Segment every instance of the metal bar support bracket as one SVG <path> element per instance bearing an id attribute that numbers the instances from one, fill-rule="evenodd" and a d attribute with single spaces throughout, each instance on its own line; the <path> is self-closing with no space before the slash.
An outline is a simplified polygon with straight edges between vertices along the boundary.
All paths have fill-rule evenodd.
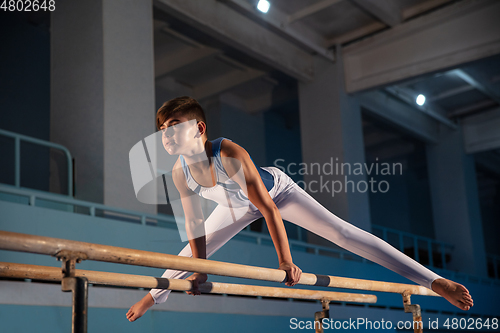
<path id="1" fill-rule="evenodd" d="M 423 325 L 420 305 L 416 304 L 411 304 L 411 294 L 409 291 L 405 290 L 402 294 L 404 307 L 404 311 L 407 313 L 412 313 L 413 317 L 413 324 L 414 332 L 417 333 L 423 333 Z"/>
<path id="2" fill-rule="evenodd" d="M 64 277 L 75 277 L 75 264 L 87 259 L 87 254 L 82 252 L 77 252 L 65 250 L 61 250 L 55 255 L 58 261 L 62 261 L 62 272 Z"/>
<path id="3" fill-rule="evenodd" d="M 323 333 L 323 328 L 322 324 L 323 324 L 322 320 L 325 318 L 329 318 L 329 305 L 330 301 L 326 299 L 322 299 L 321 301 L 322 305 L 322 311 L 315 312 L 314 320 L 315 329 L 315 333 Z"/>

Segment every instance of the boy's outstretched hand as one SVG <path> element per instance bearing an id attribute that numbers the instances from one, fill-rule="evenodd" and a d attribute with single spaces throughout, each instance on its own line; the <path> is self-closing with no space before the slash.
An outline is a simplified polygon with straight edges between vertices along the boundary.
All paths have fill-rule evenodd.
<path id="1" fill-rule="evenodd" d="M 299 282 L 302 271 L 302 270 L 292 262 L 282 262 L 284 263 L 280 263 L 279 269 L 284 270 L 286 271 L 287 279 L 288 280 L 284 284 L 288 286 L 293 286 Z"/>
<path id="2" fill-rule="evenodd" d="M 207 281 L 207 274 L 201 273 L 193 273 L 192 275 L 187 278 L 186 279 L 186 280 L 191 281 L 193 286 L 191 291 L 186 291 L 187 294 L 192 295 L 201 295 L 201 293 L 198 288 L 199 284 L 203 283 Z"/>

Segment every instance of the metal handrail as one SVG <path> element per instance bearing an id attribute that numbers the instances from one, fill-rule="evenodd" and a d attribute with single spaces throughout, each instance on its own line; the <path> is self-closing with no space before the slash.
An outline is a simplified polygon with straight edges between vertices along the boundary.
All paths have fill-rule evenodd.
<path id="1" fill-rule="evenodd" d="M 453 250 L 454 245 L 450 244 L 430 238 L 391 228 L 372 224 L 372 229 L 377 229 L 381 230 L 383 235 L 382 238 L 384 241 L 388 242 L 388 232 L 398 235 L 399 241 L 399 247 L 400 251 L 404 253 L 404 246 L 403 237 L 408 237 L 413 239 L 414 250 L 415 254 L 415 260 L 419 262 L 419 258 L 418 249 L 419 249 L 418 242 L 419 240 L 427 243 L 427 247 L 429 258 L 429 266 L 434 267 L 433 256 L 434 251 L 432 245 L 435 244 L 440 246 L 441 250 L 441 259 L 443 267 L 441 268 L 446 269 L 445 248 Z"/>
<path id="2" fill-rule="evenodd" d="M 72 159 L 71 154 L 67 148 L 59 144 L 53 143 L 49 141 L 39 139 L 31 137 L 6 130 L 0 129 L 0 135 L 9 137 L 14 138 L 15 142 L 15 186 L 19 188 L 21 176 L 20 171 L 21 148 L 20 145 L 21 141 L 25 141 L 47 147 L 62 150 L 65 155 L 67 159 L 68 173 L 68 196 L 72 196 L 73 190 L 73 186 L 72 182 L 73 178 L 72 171 Z"/>
<path id="3" fill-rule="evenodd" d="M 130 217 L 135 217 L 140 218 L 141 224 L 146 225 L 146 220 L 149 219 L 176 224 L 175 223 L 175 217 L 166 215 L 164 216 L 134 211 L 121 208 L 107 206 L 102 204 L 90 202 L 72 198 L 58 194 L 50 193 L 31 189 L 27 190 L 26 189 L 13 187 L 5 184 L 0 184 L 0 192 L 5 192 L 27 197 L 29 200 L 30 205 L 35 206 L 37 199 L 38 199 L 76 206 L 85 207 L 89 209 L 89 215 L 95 217 L 96 210 L 102 210 L 108 212 L 112 212 L 129 216 Z"/>

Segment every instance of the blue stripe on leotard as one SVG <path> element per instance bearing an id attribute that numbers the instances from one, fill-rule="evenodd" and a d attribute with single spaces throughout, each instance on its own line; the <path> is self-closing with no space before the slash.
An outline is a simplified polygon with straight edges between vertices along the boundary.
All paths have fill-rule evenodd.
<path id="1" fill-rule="evenodd" d="M 250 157 L 255 166 L 258 171 L 263 182 L 268 192 L 273 188 L 274 184 L 274 178 L 271 173 L 270 173 L 266 170 L 256 165 L 252 158 Z M 222 137 L 220 137 L 212 141 L 212 152 L 213 156 L 218 156 L 220 153 L 220 148 L 222 140 L 226 139 L 230 141 L 232 141 L 233 140 Z"/>

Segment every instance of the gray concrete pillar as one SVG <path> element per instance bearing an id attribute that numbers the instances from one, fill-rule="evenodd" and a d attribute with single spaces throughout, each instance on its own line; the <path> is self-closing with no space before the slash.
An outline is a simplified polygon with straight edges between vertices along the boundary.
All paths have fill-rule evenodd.
<path id="1" fill-rule="evenodd" d="M 135 196 L 129 165 L 129 151 L 135 143 L 156 131 L 154 121 L 154 67 L 152 1 L 93 0 L 89 1 L 62 1 L 51 15 L 51 141 L 62 144 L 69 148 L 76 161 L 76 198 L 136 210 L 155 212 L 157 207 L 139 203 Z"/>
<path id="2" fill-rule="evenodd" d="M 371 231 L 368 191 L 363 184 L 371 185 L 367 182 L 366 174 L 354 175 L 354 163 L 365 163 L 361 113 L 361 108 L 356 98 L 349 95 L 345 92 L 342 56 L 338 51 L 336 63 L 329 62 L 320 57 L 315 57 L 315 71 L 314 80 L 309 83 L 299 83 L 300 118 L 303 162 L 309 167 L 313 163 L 319 163 L 321 167 L 333 163 L 333 174 L 329 174 L 330 169 L 322 170 L 320 174 L 314 168 L 314 174 L 311 170 L 304 177 L 305 189 L 326 208 L 341 218 L 364 230 Z M 341 163 L 346 163 L 343 172 Z M 352 166 L 350 175 L 348 166 Z"/>
<path id="3" fill-rule="evenodd" d="M 465 273 L 482 276 L 487 276 L 484 239 L 481 219 L 474 161 L 474 156 L 465 153 L 463 145 L 463 136 L 461 128 L 455 131 L 442 127 L 439 144 L 428 144 L 427 149 L 427 157 L 436 239 L 454 245 L 451 262 L 447 264 L 447 268 Z"/>

